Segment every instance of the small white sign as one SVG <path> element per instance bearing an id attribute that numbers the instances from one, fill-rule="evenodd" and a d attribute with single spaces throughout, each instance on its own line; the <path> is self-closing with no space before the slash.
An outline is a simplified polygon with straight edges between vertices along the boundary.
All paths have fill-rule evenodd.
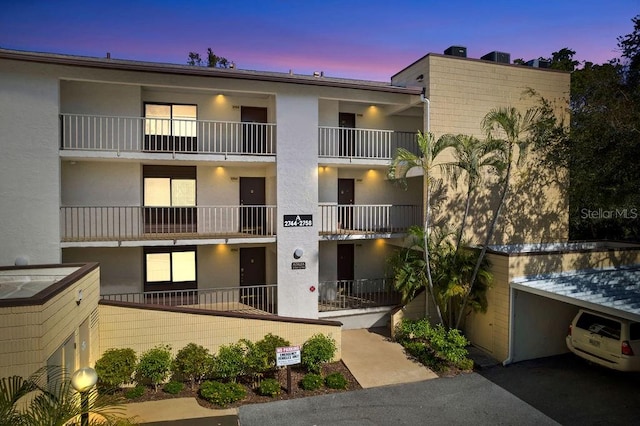
<path id="1" fill-rule="evenodd" d="M 292 346 L 288 347 L 276 347 L 276 362 L 277 366 L 285 366 L 297 364 L 301 364 L 301 353 L 300 346 Z"/>

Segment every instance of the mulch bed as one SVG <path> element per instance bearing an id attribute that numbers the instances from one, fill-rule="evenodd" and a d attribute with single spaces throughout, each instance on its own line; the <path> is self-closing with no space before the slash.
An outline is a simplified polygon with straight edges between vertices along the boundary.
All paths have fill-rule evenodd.
<path id="1" fill-rule="evenodd" d="M 287 392 L 287 376 L 286 369 L 281 369 L 270 377 L 277 378 L 281 385 L 282 392 L 278 395 L 274 397 L 260 395 L 253 388 L 254 383 L 239 382 L 246 387 L 247 393 L 245 398 L 225 407 L 221 407 L 201 398 L 196 390 L 192 391 L 187 384 L 181 393 L 173 395 L 160 390 L 156 393 L 152 388 L 146 389 L 144 394 L 138 398 L 124 400 L 128 403 L 132 403 L 159 400 L 168 400 L 174 398 L 178 398 L 191 397 L 196 398 L 199 404 L 204 407 L 214 409 L 239 407 L 246 404 L 263 403 L 280 400 L 284 400 L 342 392 L 361 389 L 360 385 L 342 361 L 328 363 L 323 365 L 322 372 L 323 377 L 335 372 L 342 373 L 349 384 L 346 390 L 338 390 L 325 387 L 312 391 L 303 390 L 300 386 L 300 382 L 306 373 L 306 371 L 299 367 L 291 367 L 291 379 L 292 387 L 291 392 Z"/>

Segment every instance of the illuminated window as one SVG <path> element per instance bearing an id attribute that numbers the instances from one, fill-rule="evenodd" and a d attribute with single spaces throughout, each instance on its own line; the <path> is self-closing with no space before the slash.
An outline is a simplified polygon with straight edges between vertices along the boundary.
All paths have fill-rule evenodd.
<path id="1" fill-rule="evenodd" d="M 197 137 L 197 105 L 159 104 L 147 103 L 144 107 L 145 112 L 144 137 L 144 150 L 154 152 L 194 152 L 198 150 Z"/>
<path id="2" fill-rule="evenodd" d="M 145 249 L 145 291 L 175 290 L 190 289 L 196 288 L 197 271 L 196 264 L 196 252 L 194 247 L 168 248 L 162 248 L 150 247 Z"/>

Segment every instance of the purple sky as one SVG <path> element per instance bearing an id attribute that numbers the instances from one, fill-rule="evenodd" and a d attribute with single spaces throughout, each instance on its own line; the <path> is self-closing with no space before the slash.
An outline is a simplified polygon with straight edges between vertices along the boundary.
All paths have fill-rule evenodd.
<path id="1" fill-rule="evenodd" d="M 285 0 L 263 1 L 229 0 L 152 0 L 106 1 L 0 0 L 0 48 L 104 57 L 107 51 L 114 58 L 185 64 L 190 50 L 206 54 L 207 47 L 237 64 L 238 68 L 310 74 L 314 71 L 323 71 L 329 76 L 388 81 L 393 74 L 429 52 L 441 53 L 451 45 L 467 47 L 468 57 L 477 58 L 494 50 L 511 53 L 511 59 L 549 57 L 552 53 L 566 46 L 576 51 L 576 59 L 601 63 L 618 56 L 616 38 L 634 30 L 631 19 L 640 12 L 640 0 L 496 0 L 492 1 L 450 0 L 387 1 L 335 0 Z"/>

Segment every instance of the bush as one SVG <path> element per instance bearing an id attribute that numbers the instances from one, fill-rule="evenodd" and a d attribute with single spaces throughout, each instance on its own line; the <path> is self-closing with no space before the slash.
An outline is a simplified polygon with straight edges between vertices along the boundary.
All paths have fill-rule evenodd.
<path id="1" fill-rule="evenodd" d="M 316 334 L 306 341 L 303 345 L 301 351 L 301 363 L 309 372 L 316 373 L 320 373 L 321 369 L 321 364 L 332 360 L 336 351 L 336 345 L 334 340 L 327 336 L 320 334 Z"/>
<path id="2" fill-rule="evenodd" d="M 322 387 L 324 383 L 323 377 L 319 374 L 313 373 L 307 373 L 301 381 L 301 387 L 305 390 L 309 390 L 311 391 L 316 390 Z"/>
<path id="3" fill-rule="evenodd" d="M 243 367 L 242 369 L 244 374 L 256 377 L 260 376 L 270 368 L 267 359 L 267 355 L 257 344 L 245 339 L 241 339 L 238 344 L 242 347 L 244 355 L 243 362 Z"/>
<path id="4" fill-rule="evenodd" d="M 244 373 L 245 364 L 244 355 L 245 355 L 243 346 L 239 344 L 232 344 L 228 345 L 224 345 L 219 348 L 218 355 L 214 358 L 213 365 L 213 373 L 214 377 L 227 379 L 234 382 L 236 381 L 238 376 Z"/>
<path id="5" fill-rule="evenodd" d="M 270 333 L 266 335 L 265 334 L 264 338 L 256 342 L 256 346 L 266 355 L 269 368 L 276 368 L 276 347 L 286 347 L 291 346 L 290 342 L 279 336 Z"/>
<path id="6" fill-rule="evenodd" d="M 326 386 L 332 389 L 347 389 L 348 385 L 348 382 L 342 373 L 338 372 L 335 372 L 330 374 L 325 378 L 325 382 Z"/>
<path id="7" fill-rule="evenodd" d="M 173 372 L 177 375 L 181 376 L 190 381 L 191 389 L 195 389 L 196 381 L 199 385 L 203 379 L 211 372 L 213 362 L 213 358 L 210 354 L 208 349 L 194 343 L 190 343 L 179 350 L 173 363 Z"/>
<path id="8" fill-rule="evenodd" d="M 172 364 L 171 347 L 167 345 L 166 346 L 160 345 L 147 351 L 141 355 L 137 370 L 137 375 L 141 381 L 151 383 L 154 387 L 155 391 L 157 392 L 159 384 L 165 381 L 169 378 Z"/>
<path id="9" fill-rule="evenodd" d="M 184 388 L 184 383 L 180 382 L 172 381 L 166 383 L 163 387 L 163 391 L 170 394 L 174 395 L 180 393 Z"/>
<path id="10" fill-rule="evenodd" d="M 101 387 L 112 388 L 117 388 L 131 381 L 136 368 L 137 357 L 133 349 L 129 348 L 121 349 L 109 349 L 103 354 L 101 358 L 96 361 L 95 367 Z"/>
<path id="11" fill-rule="evenodd" d="M 144 393 L 145 391 L 145 387 L 141 385 L 136 385 L 136 386 L 125 391 L 125 398 L 129 399 L 133 399 L 141 397 Z"/>
<path id="12" fill-rule="evenodd" d="M 205 381 L 200 388 L 200 395 L 208 401 L 222 407 L 245 398 L 246 394 L 245 388 L 241 385 L 237 383 L 223 383 L 216 381 Z"/>
<path id="13" fill-rule="evenodd" d="M 272 378 L 268 378 L 261 381 L 258 390 L 259 394 L 264 396 L 268 396 L 275 397 L 281 393 L 281 388 L 280 384 L 277 380 Z"/>

